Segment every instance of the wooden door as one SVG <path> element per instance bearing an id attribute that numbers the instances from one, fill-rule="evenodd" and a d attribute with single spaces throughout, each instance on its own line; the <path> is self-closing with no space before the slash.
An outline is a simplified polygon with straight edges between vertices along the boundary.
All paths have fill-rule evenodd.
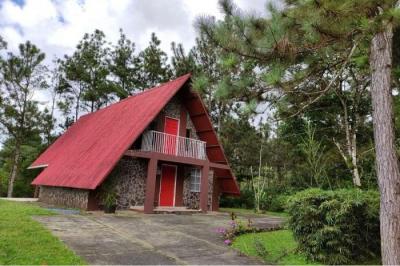
<path id="1" fill-rule="evenodd" d="M 164 143 L 164 153 L 170 154 L 172 155 L 176 155 L 177 149 L 177 140 L 179 125 L 179 120 L 177 119 L 166 117 L 165 120 L 164 127 L 164 131 L 167 135 L 165 136 Z"/>
<path id="2" fill-rule="evenodd" d="M 174 206 L 175 204 L 176 181 L 177 167 L 172 165 L 163 165 L 162 167 L 160 184 L 159 205 L 160 206 Z"/>

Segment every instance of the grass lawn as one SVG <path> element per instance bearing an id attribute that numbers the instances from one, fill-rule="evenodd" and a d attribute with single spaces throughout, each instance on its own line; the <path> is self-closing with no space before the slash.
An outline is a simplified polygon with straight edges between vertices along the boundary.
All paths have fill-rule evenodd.
<path id="1" fill-rule="evenodd" d="M 305 256 L 302 255 L 295 252 L 297 245 L 290 230 L 279 230 L 275 231 L 258 233 L 245 234 L 237 237 L 234 241 L 232 245 L 235 248 L 239 250 L 243 253 L 250 256 L 256 256 L 260 257 L 259 251 L 258 253 L 254 242 L 258 241 L 264 246 L 266 251 L 266 255 L 261 256 L 266 263 L 270 263 L 284 265 L 317 265 L 313 263 L 306 260 Z"/>
<path id="2" fill-rule="evenodd" d="M 83 260 L 66 247 L 63 243 L 40 224 L 31 218 L 32 215 L 52 215 L 52 212 L 41 208 L 32 204 L 15 202 L 0 200 L 0 265 L 16 264 L 55 265 L 86 264 Z"/>
<path id="3" fill-rule="evenodd" d="M 288 214 L 284 212 L 276 212 L 264 211 L 261 213 L 255 213 L 254 210 L 250 209 L 234 208 L 220 208 L 219 211 L 224 212 L 230 212 L 228 213 L 234 212 L 235 214 L 250 215 L 263 216 L 267 216 L 284 217 L 284 218 L 288 217 Z"/>

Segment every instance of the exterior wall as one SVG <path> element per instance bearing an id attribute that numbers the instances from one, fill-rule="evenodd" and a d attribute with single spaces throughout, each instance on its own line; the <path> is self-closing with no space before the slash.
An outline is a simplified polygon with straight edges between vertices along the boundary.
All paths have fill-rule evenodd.
<path id="1" fill-rule="evenodd" d="M 155 120 L 155 122 L 159 125 L 163 125 L 165 121 L 160 121 L 166 116 L 173 118 L 178 119 L 182 122 L 181 115 L 181 111 L 182 105 L 179 98 L 175 95 L 168 104 L 164 107 L 162 111 L 161 111 L 163 115 L 159 115 Z M 186 128 L 191 130 L 192 134 L 191 138 L 198 140 L 199 140 L 197 133 L 192 121 L 191 120 L 189 116 L 186 122 Z M 164 127 L 160 127 L 159 130 L 162 131 Z"/>
<path id="2" fill-rule="evenodd" d="M 145 198 L 145 189 L 147 174 L 147 167 L 148 163 L 146 160 L 133 158 L 123 157 L 118 163 L 111 173 L 108 178 L 112 178 L 111 179 L 112 184 L 116 187 L 116 191 L 118 196 L 117 207 L 119 209 L 126 209 L 132 206 L 143 206 Z"/>
<path id="3" fill-rule="evenodd" d="M 147 172 L 148 161 L 144 159 L 140 159 L 123 157 L 110 174 L 107 179 L 111 178 L 111 181 L 116 188 L 118 196 L 118 209 L 126 209 L 132 206 L 144 206 L 145 197 Z M 200 193 L 194 192 L 190 192 L 190 178 L 186 171 L 182 171 L 183 184 L 181 186 L 177 186 L 177 189 L 182 189 L 180 196 L 178 190 L 176 193 L 176 206 L 185 206 L 194 209 L 199 209 L 200 199 Z M 165 117 L 166 116 L 182 120 L 181 116 L 183 107 L 178 96 L 174 96 L 171 100 L 164 108 L 154 122 L 157 126 L 157 130 L 162 131 Z M 192 135 L 191 138 L 199 140 L 196 130 L 189 116 L 186 116 L 186 128 L 191 130 Z M 213 173 L 210 169 L 209 184 L 209 200 L 208 204 L 211 209 L 212 203 L 211 205 L 213 190 Z M 155 202 L 158 203 L 158 199 L 160 182 L 160 177 L 157 176 L 155 195 Z M 179 171 L 177 182 L 180 182 L 181 174 Z M 160 162 L 158 167 L 161 167 Z M 180 170 L 182 167 L 178 167 Z"/>
<path id="4" fill-rule="evenodd" d="M 189 174 L 185 174 L 185 176 L 183 188 L 183 205 L 191 209 L 199 209 L 200 201 L 200 192 L 194 192 L 190 191 L 190 176 Z M 211 169 L 209 173 L 208 196 L 208 202 L 209 210 L 211 209 L 212 203 L 213 188 L 214 188 L 213 184 L 214 180 L 214 174 L 212 170 Z"/>
<path id="5" fill-rule="evenodd" d="M 89 190 L 69 188 L 58 187 L 40 186 L 39 201 L 42 202 L 53 205 L 65 207 L 84 209 L 85 210 L 87 209 L 88 203 Z"/>

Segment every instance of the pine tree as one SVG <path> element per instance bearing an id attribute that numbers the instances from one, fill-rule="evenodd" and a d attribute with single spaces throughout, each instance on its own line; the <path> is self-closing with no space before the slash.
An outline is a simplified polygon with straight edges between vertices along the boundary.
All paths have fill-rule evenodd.
<path id="1" fill-rule="evenodd" d="M 173 73 L 174 77 L 178 77 L 188 73 L 192 73 L 193 74 L 197 73 L 197 67 L 192 51 L 187 54 L 186 54 L 182 44 L 177 44 L 174 42 L 172 42 L 171 47 L 173 54 L 172 58 L 171 58 Z"/>
<path id="2" fill-rule="evenodd" d="M 108 104 L 113 101 L 113 88 L 108 80 L 109 70 L 107 59 L 109 53 L 109 49 L 105 40 L 105 36 L 103 32 L 99 30 L 95 30 L 94 34 L 85 34 L 83 38 L 77 46 L 76 50 L 72 56 L 66 56 L 60 63 L 64 73 L 62 82 L 59 88 L 59 92 L 65 100 L 64 108 L 67 109 L 73 105 L 75 110 L 75 121 L 78 119 L 81 111 L 93 112 Z"/>
<path id="3" fill-rule="evenodd" d="M 150 43 L 149 41 L 149 46 L 139 53 L 140 67 L 141 70 L 138 85 L 138 89 L 143 90 L 153 87 L 161 83 L 169 80 L 172 76 L 172 72 L 170 66 L 167 62 L 168 58 L 166 52 L 162 51 L 160 47 L 161 41 L 157 37 L 155 33 L 152 33 Z"/>
<path id="4" fill-rule="evenodd" d="M 298 95 L 309 95 L 294 115 L 299 114 L 332 90 L 351 61 L 364 62 L 364 67 L 368 68 L 367 62 L 369 61 L 371 78 L 371 91 L 378 181 L 381 195 L 381 214 L 382 264 L 400 264 L 400 172 L 395 147 L 391 87 L 393 26 L 397 25 L 399 11 L 394 0 L 367 0 L 359 1 L 345 0 L 341 1 L 331 0 L 306 1 L 300 0 L 287 0 L 285 9 L 280 11 L 270 6 L 270 17 L 262 18 L 250 15 L 243 15 L 231 1 L 225 0 L 220 2 L 225 14 L 225 21 L 216 23 L 206 17 L 199 20 L 199 28 L 212 39 L 216 46 L 221 48 L 232 58 L 244 58 L 257 62 L 257 68 L 254 72 L 262 79 L 263 85 L 259 89 L 263 97 L 257 101 L 265 100 L 264 96 L 279 87 L 282 93 L 289 90 L 297 91 Z M 328 83 L 323 86 L 302 86 L 312 82 L 317 78 L 326 77 L 330 78 Z M 248 89 L 244 88 L 238 94 L 248 93 Z"/>
<path id="5" fill-rule="evenodd" d="M 112 75 L 113 81 L 110 85 L 115 86 L 114 90 L 119 98 L 122 99 L 132 94 L 138 85 L 138 81 L 140 68 L 139 59 L 134 53 L 135 49 L 135 44 L 130 40 L 126 37 L 121 28 L 120 33 L 120 37 L 117 44 L 113 48 L 110 54 L 109 65 L 110 71 Z"/>
<path id="6" fill-rule="evenodd" d="M 41 114 L 38 109 L 38 103 L 32 99 L 33 94 L 38 90 L 47 87 L 44 78 L 44 69 L 42 63 L 46 55 L 40 51 L 37 47 L 28 41 L 19 46 L 19 55 L 9 52 L 4 60 L 0 60 L 0 74 L 3 81 L 0 88 L 1 93 L 0 104 L 0 130 L 4 131 L 8 137 L 12 140 L 12 155 L 10 171 L 8 182 L 8 188 L 7 197 L 13 197 L 14 184 L 20 170 L 21 150 L 28 135 L 33 131 L 39 131 L 38 126 L 40 124 Z"/>

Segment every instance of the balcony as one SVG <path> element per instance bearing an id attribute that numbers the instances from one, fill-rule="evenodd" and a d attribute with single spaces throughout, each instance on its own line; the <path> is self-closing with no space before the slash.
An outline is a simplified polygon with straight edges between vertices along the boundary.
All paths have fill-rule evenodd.
<path id="1" fill-rule="evenodd" d="M 161 153 L 165 154 L 191 158 L 205 160 L 206 158 L 206 142 L 197 140 L 164 133 L 156 131 L 148 131 L 143 134 L 141 149 L 141 151 L 147 151 Z"/>

